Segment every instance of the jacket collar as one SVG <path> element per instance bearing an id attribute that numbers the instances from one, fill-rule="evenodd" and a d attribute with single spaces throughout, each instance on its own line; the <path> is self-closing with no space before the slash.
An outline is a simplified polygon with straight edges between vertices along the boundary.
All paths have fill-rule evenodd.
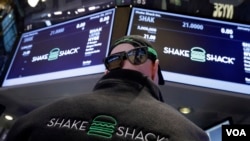
<path id="1" fill-rule="evenodd" d="M 163 102 L 163 100 L 159 87 L 145 76 L 141 73 L 137 71 L 125 69 L 119 69 L 117 70 L 113 70 L 107 74 L 102 77 L 97 83 L 94 88 L 94 90 L 102 89 L 103 88 L 112 87 L 112 83 L 125 83 L 130 85 L 139 89 L 143 88 L 147 91 L 155 98 L 158 100 Z"/>

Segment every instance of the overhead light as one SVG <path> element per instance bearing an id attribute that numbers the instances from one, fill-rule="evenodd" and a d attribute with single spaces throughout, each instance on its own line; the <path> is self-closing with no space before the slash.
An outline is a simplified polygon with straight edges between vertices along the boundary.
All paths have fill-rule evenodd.
<path id="1" fill-rule="evenodd" d="M 13 117 L 9 115 L 5 115 L 5 117 L 4 115 L 5 119 L 10 121 L 14 119 Z"/>
<path id="2" fill-rule="evenodd" d="M 191 108 L 187 107 L 180 107 L 178 110 L 183 114 L 187 114 L 191 113 L 192 109 L 191 111 Z"/>
<path id="3" fill-rule="evenodd" d="M 54 12 L 54 15 L 61 15 L 62 13 L 62 11 L 58 11 Z"/>
<path id="4" fill-rule="evenodd" d="M 28 4 L 32 7 L 36 7 L 39 1 L 40 0 L 28 0 Z"/>
<path id="5" fill-rule="evenodd" d="M 80 8 L 76 10 L 80 13 L 83 12 L 85 12 L 85 8 Z"/>
<path id="6" fill-rule="evenodd" d="M 102 7 L 98 6 L 95 6 L 95 9 L 100 9 Z"/>
<path id="7" fill-rule="evenodd" d="M 90 11 L 95 10 L 97 8 L 94 6 L 92 6 L 88 8 Z"/>

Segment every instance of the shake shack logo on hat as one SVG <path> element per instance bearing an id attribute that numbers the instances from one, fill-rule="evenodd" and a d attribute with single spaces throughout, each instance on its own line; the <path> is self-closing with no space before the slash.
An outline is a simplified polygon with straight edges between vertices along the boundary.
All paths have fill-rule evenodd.
<path id="1" fill-rule="evenodd" d="M 65 129 L 75 131 L 81 131 L 80 135 L 86 136 L 84 135 L 95 137 L 108 139 L 112 139 L 113 137 L 120 138 L 121 140 L 125 139 L 126 140 L 147 141 L 149 140 L 154 141 L 168 141 L 168 138 L 161 134 L 152 131 L 152 129 L 145 130 L 143 127 L 139 127 L 135 125 L 130 125 L 123 123 L 119 123 L 127 126 L 120 126 L 118 123 L 117 119 L 111 116 L 107 115 L 99 115 L 92 118 L 94 119 L 88 120 L 83 120 L 67 118 L 63 117 L 51 118 L 46 125 L 47 127 L 56 129 L 57 130 L 63 130 Z M 133 128 L 136 127 L 138 128 Z"/>

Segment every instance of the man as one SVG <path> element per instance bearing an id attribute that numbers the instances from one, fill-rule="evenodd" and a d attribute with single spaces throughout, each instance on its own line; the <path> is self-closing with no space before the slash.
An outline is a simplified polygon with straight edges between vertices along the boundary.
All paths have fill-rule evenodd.
<path id="1" fill-rule="evenodd" d="M 157 58 L 157 54 L 150 43 L 140 36 L 132 35 L 123 37 L 114 43 L 108 56 L 104 61 L 107 71 L 105 75 L 98 81 L 92 93 L 71 97 L 40 108 L 19 119 L 12 128 L 8 136 L 7 141 L 88 141 L 178 141 L 208 141 L 208 137 L 205 132 L 168 105 L 164 103 L 157 84 L 164 84 L 159 66 L 159 61 Z"/>

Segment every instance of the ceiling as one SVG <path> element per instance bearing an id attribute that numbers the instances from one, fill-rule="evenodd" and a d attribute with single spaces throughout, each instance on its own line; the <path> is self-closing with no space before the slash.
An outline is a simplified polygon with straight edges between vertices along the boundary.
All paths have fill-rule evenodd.
<path id="1" fill-rule="evenodd" d="M 204 129 L 226 118 L 231 117 L 234 124 L 250 124 L 250 95 L 246 95 L 235 93 L 205 88 L 170 82 L 166 82 L 165 85 L 160 87 L 162 91 L 165 102 L 171 105 L 177 109 L 184 106 L 191 107 L 193 111 L 191 114 L 185 116 Z M 65 97 L 87 93 L 87 92 L 91 91 L 96 82 L 103 74 L 98 74 L 94 75 L 51 81 L 44 83 L 39 83 L 12 87 L 0 88 L 0 103 L 6 107 L 4 114 L 10 114 L 17 118 L 40 106 Z M 38 14 L 41 12 L 48 12 L 49 9 L 55 9 L 59 10 L 61 1 L 57 0 L 54 1 L 50 0 L 50 4 L 42 5 L 36 10 L 26 10 L 27 18 L 33 19 L 33 27 L 29 27 L 30 22 L 23 23 L 26 25 L 25 30 L 29 30 L 31 28 L 38 28 L 45 25 L 44 18 L 44 14 Z M 78 5 L 84 1 L 87 6 L 92 0 L 73 0 L 67 9 L 74 9 L 74 6 Z M 19 9 L 19 14 L 22 18 L 22 7 L 27 7 L 27 3 L 16 0 L 13 1 Z M 13 122 L 6 122 L 2 115 L 0 119 L 0 126 L 7 128 L 11 126 Z M 58 18 L 51 18 L 50 20 L 55 23 L 66 19 Z M 64 0 L 65 4 L 68 0 Z M 94 2 L 102 2 L 98 0 Z M 11 1 L 6 0 L 7 3 Z"/>

